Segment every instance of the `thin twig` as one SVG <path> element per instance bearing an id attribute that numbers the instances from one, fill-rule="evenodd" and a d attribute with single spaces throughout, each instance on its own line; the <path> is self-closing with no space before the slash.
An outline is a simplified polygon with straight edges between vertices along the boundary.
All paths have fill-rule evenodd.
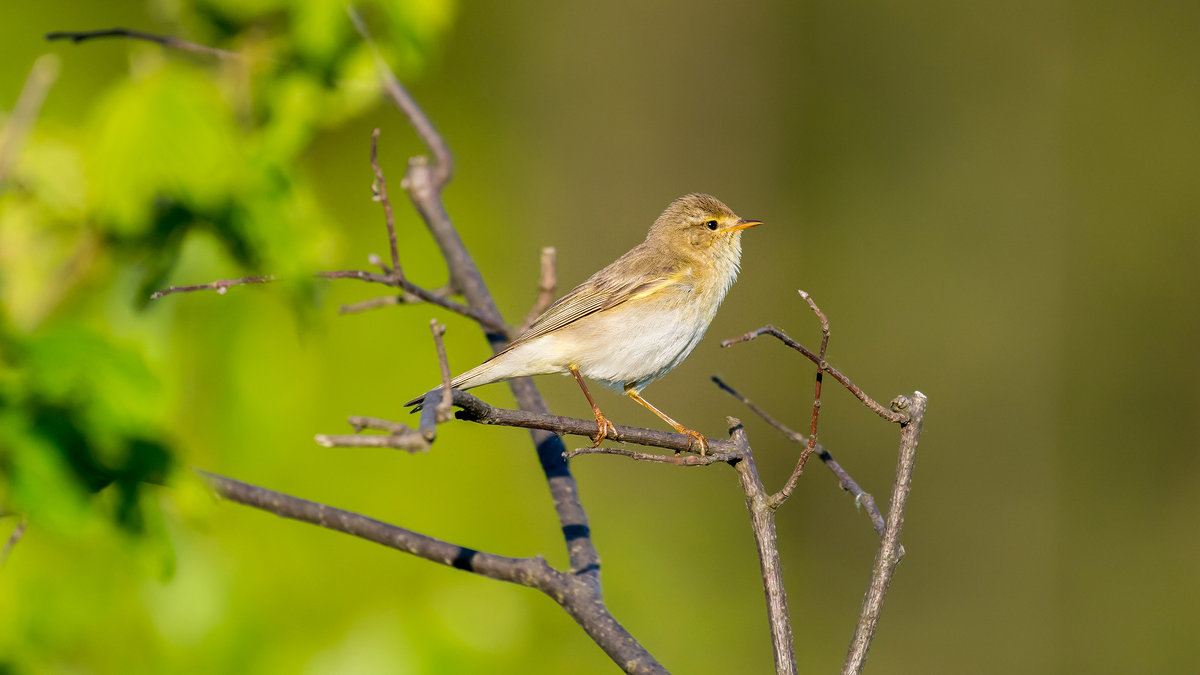
<path id="1" fill-rule="evenodd" d="M 818 366 L 846 388 L 867 407 L 884 419 L 896 423 L 902 423 L 909 419 L 907 415 L 889 411 L 865 393 L 846 376 L 789 336 L 772 325 L 767 325 L 738 337 L 727 339 L 721 342 L 721 347 L 728 347 L 735 344 L 751 341 L 764 334 L 770 335 L 777 338 L 786 345 L 799 352 Z"/>
<path id="2" fill-rule="evenodd" d="M 855 675 L 862 672 L 870 645 L 877 627 L 884 599 L 902 552 L 899 540 L 903 524 L 905 507 L 910 488 L 916 453 L 928 399 L 919 391 L 910 396 L 900 396 L 892 401 L 893 408 L 907 413 L 909 421 L 902 425 L 900 446 L 895 481 L 891 496 L 885 530 L 875 561 L 869 586 L 864 599 L 859 621 L 850 645 L 843 671 L 844 675 Z"/>
<path id="3" fill-rule="evenodd" d="M 866 511 L 876 532 L 882 537 L 884 530 L 884 520 L 876 505 L 873 496 L 864 490 L 832 456 L 819 442 L 815 447 L 817 455 L 838 479 L 839 487 L 854 497 L 855 503 Z M 789 428 L 716 376 L 711 379 L 723 390 L 745 405 L 772 427 L 789 439 L 803 446 L 807 446 L 808 442 L 804 435 Z"/>
<path id="4" fill-rule="evenodd" d="M 377 148 L 380 129 L 376 127 L 372 133 L 370 161 L 374 174 L 374 181 L 372 185 L 373 199 L 381 203 L 383 207 L 391 257 L 391 276 L 397 279 L 404 279 L 400 265 L 395 227 L 393 210 L 387 194 L 386 181 L 378 161 Z"/>
<path id="5" fill-rule="evenodd" d="M 261 284 L 275 281 L 276 277 L 272 275 L 262 275 L 260 276 L 250 276 L 232 279 L 219 280 L 202 284 L 182 286 L 173 286 L 154 292 L 150 297 L 151 301 L 168 295 L 206 290 L 214 290 L 221 295 L 225 295 L 230 287 L 251 284 Z"/>
<path id="6" fill-rule="evenodd" d="M 557 285 L 555 261 L 556 257 L 556 249 L 552 247 L 544 247 L 541 252 L 540 276 L 537 299 L 520 328 L 517 334 L 524 334 L 538 317 L 553 303 Z"/>
<path id="7" fill-rule="evenodd" d="M 483 326 L 488 331 L 507 333 L 508 327 L 469 307 L 455 302 L 414 284 L 406 279 L 394 279 L 390 275 L 358 270 L 317 271 L 314 276 L 330 280 L 341 279 L 352 279 L 389 286 L 398 287 L 420 299 L 471 319 Z M 273 275 L 262 275 L 214 281 L 202 284 L 182 286 L 173 286 L 154 292 L 151 296 L 151 300 L 178 293 L 214 290 L 219 294 L 225 294 L 229 288 L 240 285 L 268 283 L 279 280 Z"/>
<path id="8" fill-rule="evenodd" d="M 137 30 L 116 27 L 115 28 L 86 31 L 63 31 L 47 33 L 44 38 L 49 41 L 67 39 L 77 44 L 84 41 L 101 38 L 125 38 L 152 42 L 168 48 L 191 52 L 211 55 L 223 59 L 242 59 L 242 55 L 236 52 L 212 47 L 184 40 L 174 37 L 155 34 Z"/>
<path id="9" fill-rule="evenodd" d="M 435 320 L 431 320 L 431 329 L 434 339 L 442 380 L 442 388 L 443 394 L 435 407 L 437 412 L 436 420 L 439 424 L 453 419 L 451 397 L 445 394 L 451 390 L 451 373 L 443 338 L 446 331 L 446 326 L 440 324 Z"/>
<path id="10" fill-rule="evenodd" d="M 770 497 L 773 508 L 777 508 L 790 497 L 793 493 L 807 461 L 816 448 L 818 435 L 818 420 L 821 407 L 821 396 L 823 369 L 826 365 L 825 357 L 830 336 L 830 326 L 826 317 L 806 291 L 800 290 L 799 294 L 805 299 L 818 318 L 822 328 L 822 338 L 818 352 L 819 362 L 815 377 L 814 393 L 809 436 L 805 449 L 802 451 L 795 467 L 782 489 Z"/>
<path id="11" fill-rule="evenodd" d="M 406 431 L 411 431 L 411 428 L 404 424 L 372 417 L 360 416 L 350 416 L 348 419 L 349 424 L 353 427 L 357 434 L 366 429 L 386 431 L 394 433 L 403 433 Z"/>
<path id="12" fill-rule="evenodd" d="M 23 515 L 20 521 L 8 538 L 0 553 L 0 566 L 3 566 L 7 561 L 9 556 L 16 545 L 22 538 L 28 526 L 28 515 Z"/>
<path id="13" fill-rule="evenodd" d="M 453 418 L 452 411 L 452 397 L 450 385 L 450 372 L 444 344 L 442 337 L 446 330 L 445 326 L 439 324 L 436 320 L 431 320 L 430 327 L 434 342 L 442 378 L 442 385 L 430 391 L 426 395 L 419 419 L 418 430 L 427 442 L 434 442 L 437 432 L 436 426 Z"/>
<path id="14" fill-rule="evenodd" d="M 406 433 L 399 433 L 395 432 L 385 435 L 335 435 L 319 434 L 314 436 L 314 442 L 324 447 L 363 448 L 384 448 L 405 450 L 410 453 L 425 452 L 429 451 L 429 443 L 421 434 L 408 428 Z"/>
<path id="15" fill-rule="evenodd" d="M 623 456 L 633 460 L 669 464 L 680 466 L 705 466 L 717 463 L 727 462 L 737 459 L 738 455 L 732 452 L 710 453 L 703 456 L 695 455 L 666 455 L 628 450 L 628 449 L 605 446 L 601 447 L 586 447 L 569 451 L 564 454 L 564 458 L 571 459 L 579 456 L 601 454 Z"/>
<path id="16" fill-rule="evenodd" d="M 58 77 L 60 66 L 58 55 L 45 54 L 35 60 L 18 96 L 17 100 L 0 133 L 0 193 L 4 192 L 4 182 L 15 163 L 25 140 L 35 125 L 45 98 Z"/>
<path id="17" fill-rule="evenodd" d="M 359 313 L 371 310 L 402 304 L 407 304 L 407 300 L 406 296 L 400 295 L 391 295 L 387 296 L 381 296 L 354 303 L 346 304 L 340 306 L 338 312 L 341 315 Z"/>
<path id="18" fill-rule="evenodd" d="M 434 156 L 435 165 L 433 170 L 439 191 L 451 178 L 453 171 L 453 158 L 441 135 L 437 132 L 431 121 L 399 82 L 380 53 L 373 40 L 366 25 L 352 5 L 346 7 L 349 16 L 357 31 L 371 50 L 377 71 L 388 94 L 394 103 L 408 119 Z"/>

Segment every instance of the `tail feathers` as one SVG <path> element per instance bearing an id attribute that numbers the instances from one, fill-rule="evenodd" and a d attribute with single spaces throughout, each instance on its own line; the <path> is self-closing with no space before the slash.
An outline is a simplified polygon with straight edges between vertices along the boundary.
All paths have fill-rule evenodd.
<path id="1" fill-rule="evenodd" d="M 464 390 L 479 386 L 503 379 L 505 375 L 495 372 L 495 360 L 491 359 L 473 369 L 453 378 L 450 383 L 452 388 Z M 415 406 L 411 412 L 421 411 L 426 395 L 424 394 L 404 403 L 404 407 Z M 437 390 L 442 389 L 438 386 Z"/>

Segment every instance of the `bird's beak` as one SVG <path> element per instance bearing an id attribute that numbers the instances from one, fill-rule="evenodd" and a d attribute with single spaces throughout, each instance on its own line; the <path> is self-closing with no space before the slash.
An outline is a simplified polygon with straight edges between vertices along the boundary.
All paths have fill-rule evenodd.
<path id="1" fill-rule="evenodd" d="M 724 228 L 723 232 L 730 233 L 763 224 L 761 221 L 751 220 L 740 220 L 737 224 Z"/>

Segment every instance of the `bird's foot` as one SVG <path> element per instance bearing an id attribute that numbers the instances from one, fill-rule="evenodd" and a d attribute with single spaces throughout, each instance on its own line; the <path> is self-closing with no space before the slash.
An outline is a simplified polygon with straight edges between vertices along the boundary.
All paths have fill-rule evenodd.
<path id="1" fill-rule="evenodd" d="M 706 455 L 709 447 L 706 437 L 694 430 L 683 428 L 681 432 L 689 437 L 689 450 L 692 444 L 691 441 L 695 441 L 699 448 L 699 455 L 702 457 Z"/>
<path id="2" fill-rule="evenodd" d="M 598 430 L 596 435 L 593 439 L 592 447 L 597 447 L 608 437 L 618 435 L 615 427 L 603 414 L 596 410 L 595 414 Z"/>

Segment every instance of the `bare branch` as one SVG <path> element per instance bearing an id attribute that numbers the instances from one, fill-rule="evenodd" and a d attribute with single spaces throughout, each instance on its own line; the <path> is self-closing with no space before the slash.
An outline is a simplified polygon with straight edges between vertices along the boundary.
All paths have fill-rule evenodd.
<path id="1" fill-rule="evenodd" d="M 351 279 L 400 288 L 414 297 L 474 320 L 489 331 L 507 334 L 509 330 L 507 326 L 482 313 L 418 286 L 403 278 L 394 278 L 389 274 L 374 273 L 361 270 L 339 270 L 318 272 L 313 276 L 330 280 L 339 279 Z M 273 275 L 262 275 L 214 281 L 202 284 L 183 286 L 173 286 L 154 292 L 150 299 L 158 299 L 171 294 L 211 290 L 215 290 L 218 294 L 225 294 L 229 288 L 240 285 L 268 283 L 279 280 Z M 355 311 L 359 309 L 353 306 L 342 306 L 340 313 L 347 313 L 348 308 Z M 376 303 L 380 299 L 374 299 L 368 302 Z"/>
<path id="2" fill-rule="evenodd" d="M 780 491 L 771 496 L 771 504 L 776 509 L 791 496 L 797 484 L 807 460 L 815 450 L 817 443 L 817 437 L 818 419 L 821 407 L 822 368 L 819 364 L 815 377 L 814 394 L 809 437 L 805 448 L 801 454 L 794 470 Z M 826 352 L 830 336 L 830 326 L 826 317 L 806 291 L 800 290 L 799 293 L 808 303 L 820 322 L 822 330 L 822 338 L 818 354 L 821 364 L 825 363 Z"/>
<path id="3" fill-rule="evenodd" d="M 915 457 L 928 399 L 919 391 L 910 396 L 899 396 L 891 402 L 894 409 L 907 413 L 909 421 L 902 425 L 900 446 L 895 481 L 890 501 L 885 531 L 875 560 L 870 583 L 864 599 L 859 621 L 850 645 L 843 671 L 847 675 L 861 674 L 877 626 L 883 602 L 896 567 L 903 555 L 899 541 L 907 498 L 910 490 Z"/>
<path id="4" fill-rule="evenodd" d="M 380 129 L 376 127 L 372 134 L 370 161 L 375 177 L 372 187 L 374 199 L 382 204 L 384 210 L 391 257 L 391 276 L 397 279 L 404 279 L 400 265 L 392 206 L 388 198 L 385 178 L 382 170 L 378 162 L 377 147 Z"/>
<path id="5" fill-rule="evenodd" d="M 731 428 L 731 439 L 745 456 L 733 465 L 737 472 L 744 493 L 756 544 L 764 586 L 777 675 L 795 675 L 796 669 L 792 628 L 788 608 L 774 518 L 776 512 L 760 479 L 745 431 L 738 419 L 729 417 L 728 422 Z"/>
<path id="6" fill-rule="evenodd" d="M 829 452 L 818 443 L 815 447 L 816 454 L 838 479 L 839 487 L 853 496 L 856 504 L 865 510 L 870 519 L 875 530 L 881 537 L 884 532 L 884 520 L 876 505 L 873 496 L 861 488 L 842 466 L 835 460 Z M 714 375 L 711 379 L 723 390 L 745 405 L 767 423 L 789 439 L 803 446 L 808 446 L 808 441 L 804 435 L 791 429 L 760 408 L 750 400 Z"/>
<path id="7" fill-rule="evenodd" d="M 77 44 L 84 41 L 103 38 L 125 38 L 156 43 L 164 47 L 179 50 L 210 55 L 223 59 L 242 59 L 242 55 L 235 52 L 212 47 L 169 36 L 160 35 L 137 30 L 116 27 L 115 28 L 86 31 L 63 31 L 47 33 L 44 39 L 51 41 L 66 39 Z"/>
<path id="8" fill-rule="evenodd" d="M 555 570 L 542 557 L 518 558 L 483 552 L 441 540 L 352 512 L 299 498 L 211 473 L 197 470 L 197 474 L 225 499 L 291 519 L 316 525 L 383 545 L 440 564 L 490 578 L 537 589 L 553 599 L 628 673 L 640 675 L 665 675 L 667 671 L 613 618 L 604 605 L 598 580 L 593 576 Z"/>
<path id="9" fill-rule="evenodd" d="M 425 452 L 429 451 L 429 442 L 419 433 L 411 429 L 405 429 L 404 431 L 383 435 L 333 435 L 319 434 L 313 437 L 316 443 L 324 447 L 367 448 L 386 448 L 404 450 L 410 453 Z"/>
<path id="10" fill-rule="evenodd" d="M 442 380 L 442 393 L 441 400 L 436 403 L 436 423 L 443 423 L 453 418 L 451 397 L 445 394 L 451 390 L 451 377 L 446 350 L 442 339 L 446 331 L 446 326 L 438 324 L 436 320 L 431 320 L 431 330 L 434 338 Z"/>
<path id="11" fill-rule="evenodd" d="M 896 423 L 903 423 L 909 418 L 905 415 L 889 411 L 866 394 L 846 376 L 826 362 L 821 358 L 772 325 L 767 325 L 738 337 L 723 340 L 720 346 L 725 347 L 740 343 L 751 341 L 764 334 L 774 336 L 786 345 L 799 352 L 818 366 L 846 388 L 853 394 L 865 405 L 885 420 Z"/>
<path id="12" fill-rule="evenodd" d="M 435 320 L 431 320 L 430 326 L 434 341 L 440 369 L 442 376 L 442 385 L 428 392 L 425 397 L 419 420 L 418 429 L 420 433 L 427 442 L 434 442 L 437 433 L 436 426 L 452 418 L 452 396 L 450 386 L 450 372 L 442 337 L 447 329 Z"/>
<path id="13" fill-rule="evenodd" d="M 197 469 L 197 474 L 223 498 L 288 518 L 316 525 L 364 539 L 408 553 L 442 565 L 450 566 L 487 577 L 541 589 L 549 592 L 562 586 L 562 575 L 540 557 L 516 558 L 487 553 L 460 546 L 358 514 L 260 487 Z"/>
<path id="14" fill-rule="evenodd" d="M 215 290 L 218 294 L 223 295 L 232 287 L 241 285 L 270 283 L 277 279 L 272 275 L 263 275 L 259 276 L 250 276 L 234 279 L 219 280 L 202 284 L 183 286 L 173 286 L 154 292 L 150 297 L 151 301 L 171 294 L 191 292 L 206 290 Z"/>
<path id="15" fill-rule="evenodd" d="M 603 447 L 586 447 L 568 451 L 564 456 L 569 459 L 584 455 L 592 455 L 599 454 L 623 456 L 633 460 L 669 464 L 680 466 L 706 466 L 716 463 L 729 462 L 737 459 L 741 456 L 733 452 L 711 453 L 702 456 L 698 455 L 666 455 L 628 450 L 623 448 Z"/>
<path id="16" fill-rule="evenodd" d="M 553 303 L 557 285 L 555 264 L 556 252 L 555 247 L 544 247 L 541 252 L 540 278 L 537 299 L 520 328 L 517 334 L 524 334 L 538 317 Z"/>
<path id="17" fill-rule="evenodd" d="M 341 315 L 359 313 L 375 309 L 409 303 L 407 297 L 403 295 L 390 295 L 373 298 L 355 303 L 345 304 L 340 306 L 338 312 Z"/>
<path id="18" fill-rule="evenodd" d="M 411 431 L 411 428 L 404 424 L 372 417 L 360 416 L 349 416 L 348 421 L 357 434 L 366 429 L 386 431 L 394 433 L 403 433 L 406 431 Z"/>
<path id="19" fill-rule="evenodd" d="M 60 67 L 59 58 L 53 54 L 45 54 L 35 60 L 19 94 L 16 102 L 0 133 L 0 194 L 3 194 L 3 184 L 20 153 L 22 145 L 35 124 L 46 96 L 57 79 Z"/>
<path id="20" fill-rule="evenodd" d="M 348 6 L 347 11 L 357 31 L 371 50 L 377 71 L 387 92 L 395 104 L 406 116 L 418 134 L 432 152 L 435 162 L 433 170 L 436 185 L 439 192 L 451 178 L 453 171 L 453 159 L 446 144 L 429 119 L 400 83 L 385 60 L 381 56 L 365 24 L 353 6 Z"/>
<path id="21" fill-rule="evenodd" d="M 594 419 L 584 419 L 568 417 L 543 412 L 495 408 L 470 394 L 452 389 L 454 405 L 463 409 L 456 414 L 456 418 L 483 424 L 516 427 L 549 431 L 562 435 L 572 435 L 590 438 L 596 434 L 596 423 Z M 609 433 L 608 440 L 633 443 L 683 452 L 694 452 L 694 440 L 686 434 L 619 425 L 614 425 L 616 433 Z M 709 438 L 709 452 L 715 454 L 731 452 L 735 449 L 731 440 Z M 560 452 L 560 459 L 564 453 Z"/>

